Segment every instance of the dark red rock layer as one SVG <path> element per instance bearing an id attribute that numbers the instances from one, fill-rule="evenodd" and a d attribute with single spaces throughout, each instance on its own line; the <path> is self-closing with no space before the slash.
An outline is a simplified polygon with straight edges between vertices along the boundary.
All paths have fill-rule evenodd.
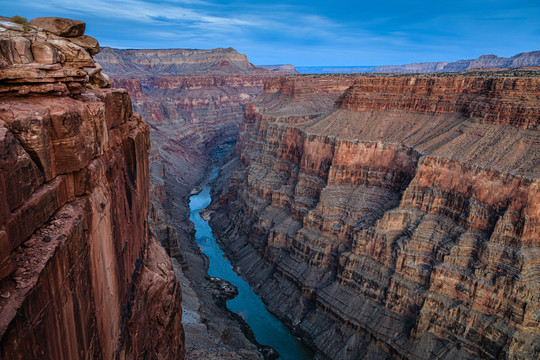
<path id="1" fill-rule="evenodd" d="M 460 359 L 497 358 L 528 359 L 540 356 L 539 309 L 540 286 L 537 255 L 540 248 L 540 135 L 537 129 L 540 106 L 539 77 L 510 78 L 487 75 L 483 77 L 360 77 L 337 101 L 335 107 L 322 116 L 311 118 L 299 110 L 308 98 L 317 99 L 317 80 L 309 79 L 302 100 L 292 99 L 288 79 L 272 80 L 253 104 L 247 105 L 239 143 L 241 163 L 221 197 L 212 219 L 212 227 L 236 266 L 272 309 L 319 351 L 319 358 L 352 359 L 363 358 Z M 294 86 L 301 87 L 301 77 Z M 321 80 L 321 89 L 328 84 Z"/>
<path id="2" fill-rule="evenodd" d="M 56 23 L 42 18 L 37 26 L 44 27 L 40 33 L 33 28 L 26 32 L 16 24 L 3 19 L 2 44 L 16 43 L 13 47 L 2 48 L 5 62 L 0 74 L 11 74 L 0 81 L 0 86 L 5 90 L 0 103 L 0 229 L 1 248 L 0 267 L 0 357 L 8 359 L 38 358 L 43 359 L 114 358 L 185 358 L 181 321 L 181 293 L 169 260 L 154 238 L 149 237 L 147 224 L 149 179 L 149 128 L 140 115 L 132 111 L 130 98 L 125 90 L 98 88 L 106 83 L 88 52 L 70 39 L 54 35 Z M 76 71 L 85 74 L 77 79 L 44 78 L 34 73 L 43 66 L 36 55 L 57 54 L 50 60 L 58 73 Z M 75 22 L 74 33 L 63 28 L 72 20 L 62 19 L 60 26 L 72 36 L 80 36 L 80 22 Z M 69 49 L 85 60 L 84 64 L 71 60 Z M 22 58 L 19 43 L 28 44 L 26 58 Z M 44 82 L 60 87 L 49 92 Z M 104 81 L 87 82 L 93 78 Z"/>

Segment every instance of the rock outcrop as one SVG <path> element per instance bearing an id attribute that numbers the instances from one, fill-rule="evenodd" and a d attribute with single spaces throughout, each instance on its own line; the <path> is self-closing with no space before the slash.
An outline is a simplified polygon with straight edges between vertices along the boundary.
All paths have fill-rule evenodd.
<path id="1" fill-rule="evenodd" d="M 305 109 L 317 103 L 328 84 L 326 77 L 275 78 L 265 84 L 265 93 L 247 105 L 238 144 L 240 162 L 213 208 L 211 226 L 233 263 L 273 311 L 318 351 L 318 358 L 347 359 L 369 358 L 450 359 L 531 359 L 540 357 L 540 258 L 540 75 L 531 71 L 520 76 L 496 74 L 441 76 L 361 76 L 337 99 L 333 108 Z"/>
<path id="2" fill-rule="evenodd" d="M 378 66 L 368 71 L 370 72 L 381 73 L 416 73 L 439 72 L 457 72 L 483 68 L 507 68 L 530 67 L 540 66 L 540 51 L 534 51 L 530 52 L 520 53 L 508 58 L 503 57 L 499 57 L 495 55 L 483 55 L 475 59 L 461 60 L 454 62 L 437 62 L 415 63 L 400 65 L 390 65 Z"/>
<path id="3" fill-rule="evenodd" d="M 85 24 L 79 21 L 56 18 L 39 18 L 31 21 L 28 30 L 7 18 L 0 18 L 0 319 L 0 357 L 5 359 L 170 358 L 183 359 L 185 354 L 181 317 L 181 293 L 169 257 L 148 230 L 149 165 L 148 156 L 150 149 L 149 128 L 140 115 L 132 111 L 130 98 L 125 90 L 107 88 L 110 84 L 90 55 L 99 50 L 96 39 L 83 35 Z"/>

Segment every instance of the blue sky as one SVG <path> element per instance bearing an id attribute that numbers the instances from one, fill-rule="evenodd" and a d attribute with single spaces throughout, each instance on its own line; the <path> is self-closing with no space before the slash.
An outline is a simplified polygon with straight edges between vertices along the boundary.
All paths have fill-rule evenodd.
<path id="1" fill-rule="evenodd" d="M 102 46 L 125 48 L 199 48 L 232 47 L 245 54 L 252 63 L 261 65 L 290 63 L 301 66 L 318 65 L 382 65 L 432 61 L 451 61 L 474 58 L 484 54 L 511 56 L 520 52 L 540 50 L 540 0 L 438 0 L 305 1 L 179 0 L 0 0 L 1 16 L 21 15 L 29 19 L 40 16 L 56 16 L 80 19 L 87 23 L 86 34 L 96 37 Z"/>

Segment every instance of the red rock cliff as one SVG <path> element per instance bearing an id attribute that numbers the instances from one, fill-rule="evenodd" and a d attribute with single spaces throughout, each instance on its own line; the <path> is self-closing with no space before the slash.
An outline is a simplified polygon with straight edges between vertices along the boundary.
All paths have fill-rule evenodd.
<path id="1" fill-rule="evenodd" d="M 0 23 L 0 205 L 0 357 L 12 359 L 34 358 L 65 359 L 88 358 L 185 358 L 181 319 L 181 294 L 170 261 L 162 247 L 149 235 L 147 222 L 149 178 L 149 129 L 139 114 L 132 112 L 130 99 L 126 91 L 106 88 L 108 81 L 91 57 L 100 49 L 96 40 L 84 35 L 84 23 L 66 19 L 40 18 L 31 21 L 29 30 L 3 17 Z"/>
<path id="2" fill-rule="evenodd" d="M 540 247 L 540 136 L 538 129 L 540 109 L 540 78 L 533 74 L 516 77 L 486 74 L 482 77 L 458 75 L 451 77 L 359 77 L 336 102 L 335 107 L 319 117 L 304 117 L 303 100 L 295 99 L 287 78 L 268 81 L 265 94 L 246 107 L 239 152 L 242 160 L 220 202 L 214 205 L 213 228 L 235 264 L 272 309 L 326 357 L 338 359 L 376 358 L 447 359 L 511 358 L 530 359 L 540 356 L 539 310 L 540 282 L 538 255 Z M 307 82 L 304 98 L 318 99 L 317 90 L 327 87 L 326 81 Z M 302 87 L 301 79 L 294 86 Z"/>

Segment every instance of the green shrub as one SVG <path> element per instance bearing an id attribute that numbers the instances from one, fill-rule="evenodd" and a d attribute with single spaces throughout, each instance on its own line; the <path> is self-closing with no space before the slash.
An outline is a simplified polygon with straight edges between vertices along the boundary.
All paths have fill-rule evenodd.
<path id="1" fill-rule="evenodd" d="M 27 32 L 30 28 L 28 21 L 26 18 L 16 15 L 11 18 L 14 22 L 15 22 L 22 25 L 23 27 L 24 32 Z"/>

